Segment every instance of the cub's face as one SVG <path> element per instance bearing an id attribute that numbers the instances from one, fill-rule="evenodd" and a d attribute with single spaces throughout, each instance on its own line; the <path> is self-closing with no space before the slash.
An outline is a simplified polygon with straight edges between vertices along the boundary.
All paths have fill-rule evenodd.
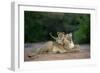
<path id="1" fill-rule="evenodd" d="M 63 45 L 63 40 L 65 35 L 64 32 L 57 32 L 58 37 L 56 41 L 57 43 Z"/>
<path id="2" fill-rule="evenodd" d="M 57 32 L 58 38 L 63 39 L 65 35 L 65 33 L 63 32 Z"/>

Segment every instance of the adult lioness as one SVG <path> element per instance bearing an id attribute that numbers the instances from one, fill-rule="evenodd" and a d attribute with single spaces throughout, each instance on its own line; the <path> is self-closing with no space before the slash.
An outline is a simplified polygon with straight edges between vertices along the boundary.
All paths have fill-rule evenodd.
<path id="1" fill-rule="evenodd" d="M 79 50 L 79 45 L 74 45 L 72 38 L 72 33 L 64 35 L 66 34 L 63 32 L 57 32 L 58 37 L 54 37 L 50 32 L 50 36 L 54 39 L 56 40 L 54 41 L 49 41 L 44 44 L 43 47 L 42 47 L 38 50 L 36 51 L 35 56 L 37 54 L 50 53 L 61 53 L 70 52 L 79 51 L 80 49 Z"/>
<path id="2" fill-rule="evenodd" d="M 41 53 L 48 53 L 46 52 L 51 53 L 65 53 L 66 51 L 63 46 L 63 41 L 65 34 L 64 36 L 64 32 L 57 32 L 57 36 L 59 37 L 54 37 L 50 32 L 50 36 L 56 41 L 50 41 L 45 43 L 44 45 L 45 46 L 41 48 L 38 52 Z"/>
<path id="3" fill-rule="evenodd" d="M 42 46 L 39 50 L 38 49 L 36 53 L 38 54 L 45 53 L 63 53 L 68 52 L 79 51 L 80 49 L 79 50 L 79 45 L 74 45 L 72 38 L 72 33 L 66 34 L 63 32 L 57 32 L 58 37 L 54 37 L 50 32 L 50 36 L 54 39 L 56 40 L 54 41 L 49 41 L 44 44 L 43 47 Z"/>
<path id="4" fill-rule="evenodd" d="M 80 49 L 79 45 L 75 45 L 72 39 L 72 33 L 66 34 L 63 32 L 57 32 L 58 37 L 51 36 L 53 35 L 51 33 L 50 35 L 51 37 L 57 41 L 55 42 L 59 45 L 56 46 L 60 46 L 62 47 L 58 47 L 59 50 L 60 48 L 60 51 L 63 51 L 63 53 L 68 52 L 80 51 Z M 57 48 L 56 48 L 54 50 L 58 49 Z M 53 46 L 55 46 L 54 44 Z"/>
<path id="5" fill-rule="evenodd" d="M 63 46 L 65 50 L 66 48 L 66 52 L 69 52 L 80 51 L 80 49 L 79 45 L 75 45 L 72 39 L 72 33 L 68 33 L 70 34 L 66 34 L 63 41 L 64 45 L 65 46 Z"/>

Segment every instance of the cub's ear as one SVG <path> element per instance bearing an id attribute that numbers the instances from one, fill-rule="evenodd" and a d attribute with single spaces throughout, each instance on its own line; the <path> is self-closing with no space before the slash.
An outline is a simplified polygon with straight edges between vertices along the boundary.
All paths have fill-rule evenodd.
<path id="1" fill-rule="evenodd" d="M 72 37 L 72 33 L 68 33 L 70 34 L 68 35 Z"/>

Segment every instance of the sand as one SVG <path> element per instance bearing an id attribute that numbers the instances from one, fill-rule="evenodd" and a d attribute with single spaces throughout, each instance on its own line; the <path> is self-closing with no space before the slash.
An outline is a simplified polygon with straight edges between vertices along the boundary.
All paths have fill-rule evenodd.
<path id="1" fill-rule="evenodd" d="M 34 44 L 25 44 L 24 53 L 24 61 L 44 61 L 57 60 L 67 60 L 74 59 L 72 60 L 77 59 L 89 59 L 90 57 L 90 45 L 88 44 L 81 44 L 80 46 L 80 50 L 81 48 L 80 52 L 64 53 L 65 54 L 40 54 L 33 56 L 35 57 L 30 57 L 28 56 L 32 54 L 32 49 L 34 48 L 35 49 L 40 47 L 44 44 L 42 43 L 36 43 Z"/>

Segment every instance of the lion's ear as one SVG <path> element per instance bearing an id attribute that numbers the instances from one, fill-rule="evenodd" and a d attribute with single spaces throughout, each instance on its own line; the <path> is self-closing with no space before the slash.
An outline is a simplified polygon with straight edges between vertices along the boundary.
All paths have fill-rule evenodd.
<path id="1" fill-rule="evenodd" d="M 68 33 L 70 34 L 68 35 L 72 37 L 72 33 Z"/>

